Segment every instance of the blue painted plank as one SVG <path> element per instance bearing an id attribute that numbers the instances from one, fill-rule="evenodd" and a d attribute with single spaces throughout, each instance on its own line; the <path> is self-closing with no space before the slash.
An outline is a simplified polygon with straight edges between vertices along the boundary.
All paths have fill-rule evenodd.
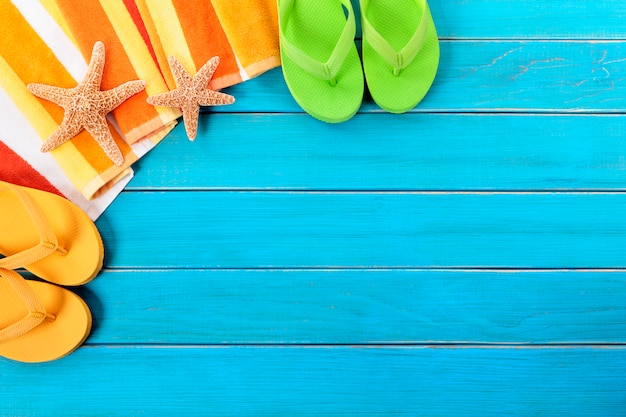
<path id="1" fill-rule="evenodd" d="M 330 347 L 308 348 L 101 347 L 81 349 L 68 358 L 48 364 L 24 366 L 0 359 L 0 416 L 131 416 L 140 415 L 171 416 L 322 416 L 396 415 L 473 416 L 529 415 L 606 417 L 623 415 L 626 408 L 626 350 L 622 348 L 550 348 L 546 349 L 474 348 L 469 349 L 425 348 L 388 348 Z"/>
<path id="2" fill-rule="evenodd" d="M 554 0 L 550 1 L 532 0 L 524 0 L 523 4 L 514 0 L 429 0 L 428 2 L 439 36 L 445 38 L 465 39 L 470 38 L 487 39 L 504 39 L 513 38 L 536 39 L 624 39 L 626 35 L 626 6 L 619 0 L 590 0 L 572 1 Z M 361 31 L 359 19 L 360 9 L 358 0 L 352 0 L 357 20 L 357 37 L 360 37 Z"/>
<path id="3" fill-rule="evenodd" d="M 182 189 L 407 190 L 622 190 L 626 189 L 626 119 L 614 116 L 533 115 L 482 115 L 414 114 L 401 116 L 386 114 L 357 115 L 352 121 L 337 125 L 323 124 L 306 115 L 270 115 L 204 114 L 200 121 L 200 133 L 196 142 L 188 142 L 181 124 L 153 151 L 135 165 L 137 174 L 128 189 Z"/>
<path id="4" fill-rule="evenodd" d="M 433 343 L 626 343 L 626 272 L 538 271 L 469 271 L 371 270 L 204 270 L 106 271 L 87 286 L 76 290 L 91 307 L 95 325 L 87 344 L 298 344 Z"/>
<path id="5" fill-rule="evenodd" d="M 551 1 L 539 0 L 526 0 L 522 2 L 514 0 L 429 0 L 428 2 L 440 37 L 453 38 L 526 38 L 575 39 L 624 39 L 626 35 L 626 4 L 619 0 L 601 0 L 597 1 L 587 0 L 574 1 L 556 0 Z"/>
<path id="6" fill-rule="evenodd" d="M 441 41 L 440 66 L 434 83 L 424 100 L 410 112 L 460 112 L 467 111 L 528 112 L 623 112 L 626 108 L 626 83 L 623 75 L 626 70 L 626 42 L 518 41 Z M 277 68 L 259 77 L 228 89 L 228 93 L 234 95 L 237 100 L 233 106 L 207 108 L 208 112 L 302 112 L 289 93 L 283 78 L 281 68 Z M 359 112 L 381 112 L 380 108 L 367 95 Z"/>
<path id="7" fill-rule="evenodd" d="M 626 5 L 621 0 L 597 0 L 566 1 L 524 0 L 523 5 L 514 0 L 428 0 L 439 38 L 448 39 L 626 39 Z M 361 39 L 360 9 L 358 0 L 351 0 L 355 13 L 357 25 L 357 39 Z"/>
<path id="8" fill-rule="evenodd" d="M 626 216 L 626 193 L 565 193 L 511 194 L 489 193 L 296 193 L 274 192 L 128 192 L 121 195 L 97 222 L 108 250 L 105 262 L 109 267 L 146 268 L 367 267 L 509 267 L 532 268 L 603 268 L 626 267 Z"/>

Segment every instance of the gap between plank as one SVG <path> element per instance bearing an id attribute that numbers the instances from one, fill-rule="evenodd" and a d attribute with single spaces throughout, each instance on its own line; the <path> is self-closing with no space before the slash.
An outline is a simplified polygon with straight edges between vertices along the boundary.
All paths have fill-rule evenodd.
<path id="1" fill-rule="evenodd" d="M 266 349 L 331 349 L 344 348 L 367 349 L 404 349 L 408 350 L 427 349 L 524 349 L 534 350 L 545 349 L 607 349 L 622 350 L 626 349 L 626 343 L 551 343 L 537 344 L 515 343 L 482 343 L 466 342 L 416 343 L 404 342 L 343 344 L 287 343 L 235 343 L 213 344 L 162 344 L 158 343 L 118 344 L 91 344 L 87 342 L 80 348 L 145 349 L 222 349 L 243 348 Z"/>
<path id="2" fill-rule="evenodd" d="M 356 267 L 352 266 L 346 267 L 339 266 L 331 267 L 327 266 L 313 267 L 308 266 L 300 268 L 296 267 L 226 267 L 222 268 L 172 267 L 141 268 L 131 267 L 106 267 L 102 269 L 101 273 L 106 273 L 135 272 L 139 273 L 144 272 L 162 273 L 174 271 L 213 271 L 217 272 L 232 271 L 305 272 L 335 272 L 339 271 L 346 272 L 375 272 L 396 271 L 419 272 L 450 272 L 481 273 L 485 272 L 514 274 L 519 273 L 555 273 L 559 272 L 584 273 L 626 273 L 626 267 L 616 268 L 525 268 L 513 267 L 509 268 L 501 267 L 444 267 L 438 266 L 429 268 L 427 267 L 395 267 L 391 266 L 371 267 Z M 25 274 L 31 276 L 25 270 Z M 32 278 L 37 279 L 34 275 Z"/>
<path id="3" fill-rule="evenodd" d="M 282 189 L 232 188 L 187 187 L 173 188 L 138 188 L 128 187 L 121 193 L 158 193 L 165 192 L 172 193 L 195 192 L 220 193 L 239 193 L 296 194 L 313 194 L 326 195 L 333 194 L 344 195 L 348 194 L 403 195 L 483 195 L 487 196 L 492 195 L 617 195 L 626 194 L 626 188 L 620 189 L 578 189 L 574 190 L 557 188 L 553 189 L 529 190 L 495 190 L 360 190 L 338 189 Z"/>

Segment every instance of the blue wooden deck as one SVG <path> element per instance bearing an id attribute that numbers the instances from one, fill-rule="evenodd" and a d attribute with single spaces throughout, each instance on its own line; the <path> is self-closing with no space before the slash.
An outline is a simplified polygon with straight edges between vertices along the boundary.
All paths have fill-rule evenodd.
<path id="1" fill-rule="evenodd" d="M 626 416 L 626 118 L 626 2 L 619 0 L 545 1 L 429 0 L 441 41 L 441 67 L 430 94 L 414 111 L 404 115 L 385 114 L 368 99 L 354 119 L 339 125 L 323 124 L 302 113 L 289 94 L 279 69 L 228 90 L 238 103 L 203 114 L 197 141 L 189 143 L 181 126 L 136 166 L 136 178 L 97 223 L 106 245 L 104 273 L 79 291 L 93 309 L 95 327 L 85 346 L 67 358 L 48 364 L 24 365 L 0 359 L 0 416 L 317 416 L 400 415 L 433 416 Z"/>

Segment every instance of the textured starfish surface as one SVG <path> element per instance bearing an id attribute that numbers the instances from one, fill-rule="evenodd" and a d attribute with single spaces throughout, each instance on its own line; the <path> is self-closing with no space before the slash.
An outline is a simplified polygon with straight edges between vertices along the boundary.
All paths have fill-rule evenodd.
<path id="1" fill-rule="evenodd" d="M 84 129 L 92 136 L 110 159 L 117 165 L 122 165 L 124 158 L 113 138 L 106 120 L 106 115 L 127 99 L 145 88 L 145 82 L 140 80 L 130 81 L 109 90 L 104 91 L 100 90 L 100 86 L 105 62 L 104 46 L 103 42 L 96 42 L 93 49 L 91 58 L 86 75 L 80 83 L 74 88 L 63 88 L 55 86 L 34 83 L 28 84 L 27 88 L 32 94 L 55 103 L 64 109 L 64 116 L 60 125 L 42 145 L 41 152 L 51 151 L 74 137 Z"/>
<path id="2" fill-rule="evenodd" d="M 165 93 L 149 97 L 147 101 L 153 105 L 171 107 L 178 107 L 182 110 L 185 127 L 189 140 L 193 141 L 197 135 L 199 108 L 201 106 L 211 106 L 232 104 L 235 100 L 233 96 L 216 91 L 211 90 L 207 87 L 219 63 L 219 57 L 216 56 L 207 61 L 193 77 L 189 74 L 178 60 L 173 56 L 169 58 L 169 64 L 175 79 L 178 88 Z"/>

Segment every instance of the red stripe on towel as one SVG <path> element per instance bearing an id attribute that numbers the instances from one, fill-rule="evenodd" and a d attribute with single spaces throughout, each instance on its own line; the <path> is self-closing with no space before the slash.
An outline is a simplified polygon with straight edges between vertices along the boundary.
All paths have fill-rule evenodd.
<path id="1" fill-rule="evenodd" d="M 158 68 L 158 61 L 154 50 L 146 27 L 140 13 L 134 0 L 123 0 L 124 4 L 137 28 L 143 40 L 146 45 L 153 60 Z"/>
<path id="2" fill-rule="evenodd" d="M 0 165 L 0 180 L 14 184 L 38 189 L 50 192 L 58 195 L 64 197 L 62 193 L 57 189 L 42 175 L 37 171 L 26 161 L 13 151 L 4 143 L 0 140 L 0 159 L 2 162 Z"/>

